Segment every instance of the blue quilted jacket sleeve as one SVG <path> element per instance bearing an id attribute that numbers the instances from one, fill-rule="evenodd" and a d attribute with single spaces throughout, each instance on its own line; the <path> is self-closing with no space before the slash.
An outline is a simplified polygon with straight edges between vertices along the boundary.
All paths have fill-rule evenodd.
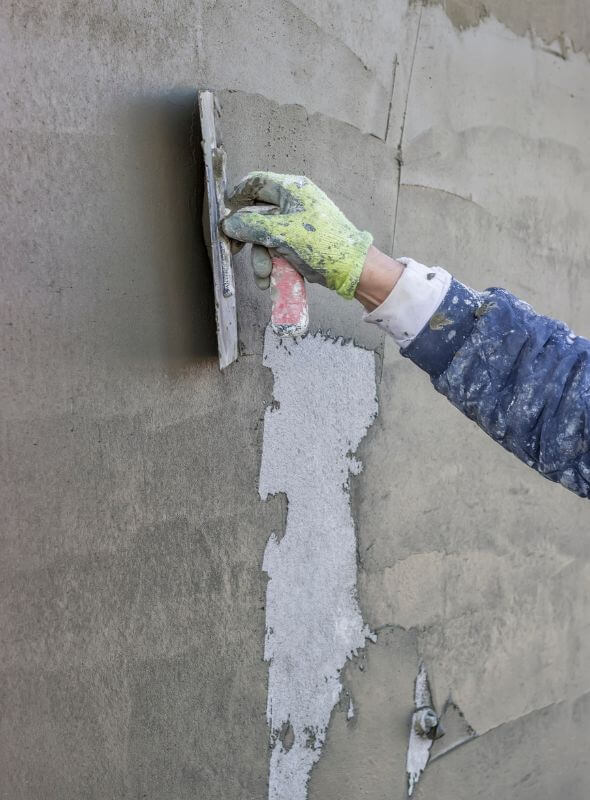
<path id="1" fill-rule="evenodd" d="M 453 279 L 449 291 L 429 323 L 402 353 L 428 372 L 435 388 L 496 441 L 523 461 L 549 479 L 560 483 L 582 497 L 590 497 L 590 341 L 574 335 L 565 324 L 535 313 L 531 307 L 503 289 L 490 289 L 482 293 L 476 292 Z"/>

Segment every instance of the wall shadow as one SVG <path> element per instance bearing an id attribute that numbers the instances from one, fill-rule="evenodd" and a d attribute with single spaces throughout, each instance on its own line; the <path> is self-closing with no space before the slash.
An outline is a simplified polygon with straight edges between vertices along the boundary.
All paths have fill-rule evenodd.
<path id="1" fill-rule="evenodd" d="M 202 230 L 204 175 L 201 151 L 201 134 L 196 91 L 191 89 L 139 97 L 129 108 L 131 147 L 138 181 L 133 183 L 138 193 L 138 203 L 143 219 L 143 226 L 150 243 L 150 258 L 162 296 L 158 304 L 161 321 L 161 331 L 167 368 L 176 371 L 198 362 L 217 358 L 217 349 L 212 274 Z"/>

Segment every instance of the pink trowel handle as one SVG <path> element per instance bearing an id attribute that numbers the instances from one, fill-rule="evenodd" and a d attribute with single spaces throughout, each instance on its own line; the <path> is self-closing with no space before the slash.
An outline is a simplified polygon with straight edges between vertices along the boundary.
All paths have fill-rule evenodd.
<path id="1" fill-rule="evenodd" d="M 303 278 L 297 270 L 291 266 L 287 260 L 280 256 L 273 255 L 271 250 L 272 264 L 272 271 L 270 277 L 270 287 L 272 303 L 271 326 L 274 333 L 281 337 L 291 337 L 300 336 L 306 333 L 308 328 L 309 317 L 305 283 Z"/>

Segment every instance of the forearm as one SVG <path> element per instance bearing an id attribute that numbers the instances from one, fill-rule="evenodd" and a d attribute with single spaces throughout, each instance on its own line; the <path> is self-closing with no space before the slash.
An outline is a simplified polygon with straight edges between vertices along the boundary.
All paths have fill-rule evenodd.
<path id="1" fill-rule="evenodd" d="M 429 373 L 435 388 L 500 444 L 549 479 L 559 482 L 582 497 L 590 497 L 590 342 L 573 334 L 565 324 L 537 314 L 525 303 L 501 289 L 477 292 L 455 280 L 444 269 L 424 267 L 404 258 L 407 266 L 388 297 L 364 317 L 391 333 L 401 346 L 401 353 Z M 371 296 L 371 287 L 364 287 L 365 296 Z M 436 291 L 445 294 L 436 304 Z"/>
<path id="2" fill-rule="evenodd" d="M 447 292 L 452 280 L 451 275 L 445 270 L 439 267 L 427 267 L 409 258 L 392 259 L 379 252 L 376 248 L 370 247 L 358 285 L 356 296 L 366 309 L 364 318 L 367 322 L 377 324 L 389 333 L 402 348 L 407 347 L 420 333 L 428 323 L 437 310 Z"/>
<path id="3" fill-rule="evenodd" d="M 386 255 L 371 244 L 368 252 L 355 294 L 356 300 L 357 298 L 369 313 L 384 302 L 394 289 L 404 270 L 404 264 Z"/>

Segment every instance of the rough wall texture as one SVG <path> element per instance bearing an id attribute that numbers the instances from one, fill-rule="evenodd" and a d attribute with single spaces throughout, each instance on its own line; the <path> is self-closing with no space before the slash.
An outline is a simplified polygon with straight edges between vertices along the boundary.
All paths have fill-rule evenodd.
<path id="1" fill-rule="evenodd" d="M 309 0 L 42 2 L 4 2 L 0 11 L 0 239 L 2 250 L 2 498 L 0 608 L 0 796 L 16 800 L 99 798 L 266 798 L 268 790 L 267 666 L 263 660 L 267 577 L 261 567 L 269 532 L 284 530 L 286 506 L 281 494 L 262 504 L 258 492 L 265 407 L 271 402 L 273 376 L 261 360 L 269 309 L 242 269 L 238 277 L 242 357 L 224 376 L 216 370 L 209 272 L 199 228 L 201 179 L 193 87 L 206 84 L 220 90 L 231 180 L 257 166 L 308 173 L 387 251 L 445 265 L 477 288 L 501 284 L 589 336 L 590 78 L 587 2 L 409 3 L 405 0 Z M 590 636 L 588 511 L 584 502 L 529 472 L 437 397 L 424 377 L 360 318 L 360 309 L 311 287 L 312 326 L 376 352 L 380 414 L 359 448 L 365 471 L 352 479 L 351 500 L 358 536 L 358 593 L 364 620 L 379 636 L 343 669 L 344 688 L 307 791 L 311 800 L 402 797 L 413 684 L 420 657 L 426 658 L 438 706 L 450 693 L 480 737 L 430 763 L 415 793 L 420 798 L 587 798 L 590 779 L 588 719 Z"/>

